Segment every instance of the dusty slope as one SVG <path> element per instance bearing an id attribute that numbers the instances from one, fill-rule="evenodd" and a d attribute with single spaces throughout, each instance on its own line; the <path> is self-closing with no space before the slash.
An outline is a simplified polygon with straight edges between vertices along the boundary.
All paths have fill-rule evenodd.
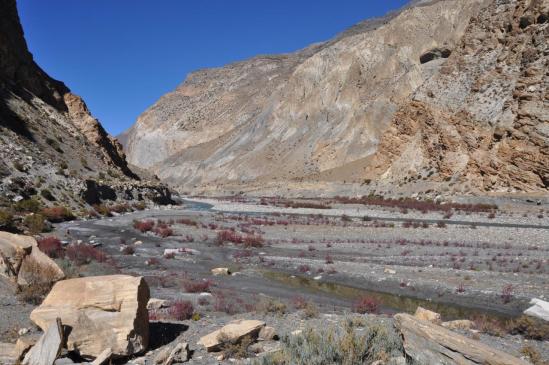
<path id="1" fill-rule="evenodd" d="M 546 10 L 540 1 L 448 1 L 422 2 L 384 19 L 362 23 L 330 41 L 287 55 L 258 57 L 221 68 L 204 70 L 191 74 L 183 84 L 143 113 L 125 136 L 128 159 L 132 164 L 149 169 L 168 181 L 187 189 L 215 190 L 226 189 L 258 190 L 279 193 L 294 189 L 344 191 L 343 185 L 353 185 L 352 193 L 425 193 L 465 191 L 482 192 L 521 191 L 546 193 L 547 133 L 546 75 L 543 70 L 532 76 L 526 76 L 524 60 L 541 67 L 546 64 Z M 514 92 L 531 87 L 529 77 L 537 77 L 535 97 L 525 108 L 536 115 L 527 122 L 534 133 L 523 133 L 511 142 L 499 131 L 524 119 L 523 104 Z M 415 115 L 418 105 L 437 113 L 438 124 L 454 124 L 453 129 L 438 127 L 433 130 L 426 128 L 424 119 Z M 483 137 L 495 135 L 504 141 L 493 146 Z M 532 17 L 530 27 L 519 26 L 523 16 Z"/>
<path id="2" fill-rule="evenodd" d="M 17 12 L 15 0 L 0 0 L 0 180 L 0 205 L 9 205 L 11 201 L 32 196 L 45 189 L 50 190 L 57 202 L 81 205 L 85 190 L 95 183 L 84 184 L 85 179 L 102 181 L 107 187 L 116 185 L 118 190 L 135 191 L 135 198 L 140 190 L 161 191 L 165 188 L 156 189 L 155 184 L 137 181 L 138 177 L 129 169 L 120 145 L 114 138 L 108 135 L 100 124 L 90 113 L 82 99 L 74 94 L 61 82 L 51 79 L 35 62 L 27 47 Z"/>

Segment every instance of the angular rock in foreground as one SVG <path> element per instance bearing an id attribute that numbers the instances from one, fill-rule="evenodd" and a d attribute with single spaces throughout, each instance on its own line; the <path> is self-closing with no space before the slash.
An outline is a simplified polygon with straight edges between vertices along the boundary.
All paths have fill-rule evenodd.
<path id="1" fill-rule="evenodd" d="M 64 336 L 62 322 L 58 317 L 53 323 L 51 323 L 45 332 L 35 345 L 27 352 L 22 363 L 24 365 L 52 365 L 59 356 L 62 349 Z"/>
<path id="2" fill-rule="evenodd" d="M 72 327 L 67 339 L 67 349 L 79 352 L 82 357 L 93 358 L 98 356 L 106 349 L 111 349 L 113 357 L 122 357 L 140 353 L 147 349 L 149 337 L 149 327 L 147 305 L 150 296 L 148 285 L 142 277 L 135 277 L 123 275 L 89 277 L 66 280 L 56 283 L 42 304 L 31 313 L 30 317 L 33 322 L 43 329 L 47 328 L 58 316 L 65 325 Z"/>
<path id="3" fill-rule="evenodd" d="M 246 336 L 256 337 L 265 324 L 266 323 L 258 320 L 238 320 L 230 323 L 220 329 L 200 338 L 198 342 L 199 345 L 203 345 L 208 351 L 214 351 L 219 350 L 225 341 L 236 342 Z"/>
<path id="4" fill-rule="evenodd" d="M 448 330 L 430 322 L 418 319 L 408 314 L 401 313 L 394 316 L 396 328 L 402 333 L 405 352 L 410 357 L 419 364 L 464 365 L 484 364 L 497 365 L 527 365 L 528 363 L 522 360 L 492 348 L 478 341 L 473 340 Z"/>

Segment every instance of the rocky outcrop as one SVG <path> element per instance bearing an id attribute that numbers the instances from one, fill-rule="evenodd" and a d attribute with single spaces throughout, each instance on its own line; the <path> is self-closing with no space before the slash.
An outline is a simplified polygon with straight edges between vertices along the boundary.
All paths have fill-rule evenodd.
<path id="1" fill-rule="evenodd" d="M 136 190 L 152 185 L 161 186 L 157 180 L 147 178 L 143 181 L 129 168 L 120 144 L 104 130 L 98 120 L 93 117 L 82 99 L 72 93 L 64 84 L 49 77 L 35 62 L 27 47 L 19 19 L 15 0 L 0 0 L 0 206 L 8 206 L 15 200 L 35 195 L 39 200 L 42 196 L 38 188 L 48 190 L 57 203 L 75 207 L 82 203 L 80 192 L 82 181 L 89 180 L 99 181 L 104 185 L 124 184 L 131 185 Z"/>
<path id="2" fill-rule="evenodd" d="M 19 286 L 26 286 L 36 284 L 40 282 L 49 283 L 62 279 L 65 277 L 63 272 L 55 262 L 38 249 L 37 241 L 33 237 L 9 233 L 0 231 L 0 274 L 6 277 Z"/>
<path id="3" fill-rule="evenodd" d="M 525 365 L 529 363 L 490 347 L 478 341 L 472 340 L 428 321 L 419 319 L 407 314 L 400 313 L 394 316 L 395 325 L 402 334 L 405 353 L 418 364 L 468 365 L 479 364 L 504 365 Z"/>
<path id="4" fill-rule="evenodd" d="M 164 96 L 140 116 L 134 126 L 124 134 L 129 163 L 148 169 L 182 188 L 208 191 L 229 190 L 267 191 L 277 194 L 299 189 L 328 191 L 331 186 L 348 186 L 355 193 L 413 194 L 512 192 L 547 192 L 547 106 L 546 102 L 547 30 L 547 1 L 533 0 L 441 1 L 418 2 L 383 19 L 362 23 L 332 40 L 286 55 L 262 56 L 216 69 L 201 70 L 192 74 L 174 91 Z"/>
<path id="5" fill-rule="evenodd" d="M 472 19 L 461 41 L 439 72 L 425 82 L 414 94 L 411 101 L 402 106 L 383 135 L 376 153 L 372 158 L 371 168 L 365 177 L 380 182 L 381 187 L 404 185 L 427 189 L 442 186 L 462 192 L 548 192 L 547 178 L 549 173 L 549 135 L 546 127 L 548 120 L 547 94 L 548 24 L 545 19 L 549 8 L 548 1 L 494 1 Z M 527 26 L 522 19 L 531 19 Z"/>
<path id="6" fill-rule="evenodd" d="M 67 337 L 67 347 L 69 351 L 75 351 L 84 357 L 93 358 L 98 356 L 106 349 L 111 349 L 113 357 L 129 356 L 140 353 L 147 349 L 149 337 L 149 327 L 147 305 L 149 298 L 149 288 L 142 277 L 134 277 L 122 275 L 91 277 L 64 280 L 56 283 L 42 304 L 31 313 L 30 319 L 44 330 L 57 318 L 61 318 L 63 324 L 70 326 L 71 330 Z"/>
<path id="7" fill-rule="evenodd" d="M 252 184 L 267 181 L 308 179 L 314 181 L 333 179 L 328 172 L 343 166 L 351 166 L 372 154 L 383 130 L 390 121 L 399 104 L 439 68 L 430 63 L 428 67 L 421 67 L 420 57 L 425 51 L 439 47 L 453 48 L 462 36 L 471 15 L 478 11 L 482 1 L 432 1 L 416 7 L 411 7 L 383 19 L 364 23 L 330 41 L 290 54 L 275 56 L 262 56 L 216 69 L 203 70 L 189 75 L 186 81 L 173 92 L 164 96 L 154 105 L 141 115 L 127 135 L 126 149 L 130 163 L 151 169 L 161 178 L 188 187 L 198 184 Z M 353 178 L 348 172 L 339 175 L 337 179 Z"/>

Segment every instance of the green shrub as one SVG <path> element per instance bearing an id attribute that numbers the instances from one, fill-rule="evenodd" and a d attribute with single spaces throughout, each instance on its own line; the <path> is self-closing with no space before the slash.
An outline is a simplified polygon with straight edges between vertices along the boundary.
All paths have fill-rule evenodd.
<path id="1" fill-rule="evenodd" d="M 31 234 L 35 235 L 36 234 L 46 231 L 47 226 L 46 225 L 44 216 L 40 214 L 30 214 L 25 217 L 23 222 Z"/>
<path id="2" fill-rule="evenodd" d="M 376 323 L 371 323 L 361 331 L 356 331 L 352 321 L 347 319 L 343 325 L 319 330 L 308 328 L 298 335 L 284 335 L 281 342 L 281 348 L 279 352 L 267 355 L 253 363 L 257 365 L 314 365 L 337 364 L 350 365 L 369 364 L 378 360 L 385 361 L 394 356 L 402 356 L 403 351 L 401 338 L 390 324 Z"/>
<path id="3" fill-rule="evenodd" d="M 13 225 L 13 217 L 10 213 L 5 210 L 0 209 L 0 228 L 6 229 L 7 228 L 11 228 Z"/>
<path id="4" fill-rule="evenodd" d="M 286 313 L 287 308 L 286 304 L 285 304 L 278 300 L 271 298 L 262 298 L 257 305 L 257 311 L 264 313 L 271 313 L 275 314 L 282 315 Z"/>
<path id="5" fill-rule="evenodd" d="M 21 200 L 17 202 L 12 206 L 15 211 L 19 213 L 36 213 L 40 211 L 42 207 L 40 201 L 36 200 L 38 199 L 30 198 L 32 199 L 27 199 Z"/>

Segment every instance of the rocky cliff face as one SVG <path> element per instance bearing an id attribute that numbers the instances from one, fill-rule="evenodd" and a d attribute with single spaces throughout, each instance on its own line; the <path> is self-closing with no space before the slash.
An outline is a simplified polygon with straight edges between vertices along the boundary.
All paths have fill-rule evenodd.
<path id="1" fill-rule="evenodd" d="M 259 57 L 216 69 L 201 70 L 188 76 L 186 81 L 143 113 L 125 136 L 125 145 L 130 163 L 148 169 L 164 179 L 186 189 L 219 190 L 259 190 L 263 192 L 282 193 L 303 189 L 355 193 L 377 192 L 400 194 L 467 191 L 546 191 L 547 142 L 546 57 L 547 49 L 546 1 L 524 0 L 475 0 L 467 1 L 441 0 L 416 2 L 401 11 L 380 19 L 361 23 L 331 40 L 291 54 Z"/>
<path id="2" fill-rule="evenodd" d="M 115 139 L 107 134 L 100 124 L 91 114 L 82 99 L 74 94 L 61 82 L 51 79 L 35 62 L 27 47 L 19 19 L 15 0 L 0 0 L 0 189 L 0 205 L 9 205 L 14 200 L 45 195 L 59 203 L 82 204 L 82 195 L 86 188 L 85 180 L 101 180 L 103 185 L 118 186 L 120 190 L 126 190 L 133 185 L 155 189 L 154 184 L 137 181 L 138 177 L 129 169 L 120 145 Z M 43 190 L 49 191 L 53 196 L 39 194 Z"/>

